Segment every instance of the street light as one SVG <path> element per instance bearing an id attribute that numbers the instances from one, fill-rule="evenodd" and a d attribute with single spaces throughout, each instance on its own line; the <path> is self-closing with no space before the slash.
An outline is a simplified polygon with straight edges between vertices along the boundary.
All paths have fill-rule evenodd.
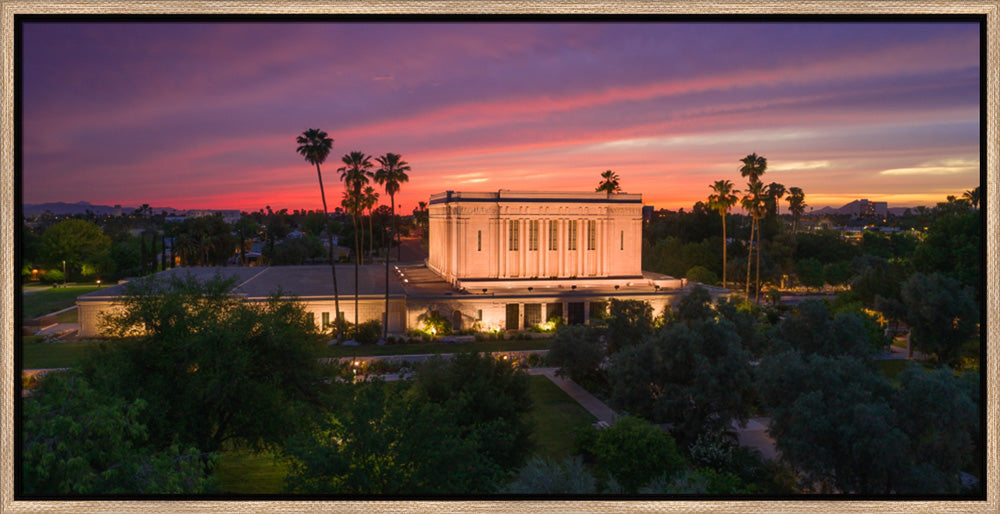
<path id="1" fill-rule="evenodd" d="M 66 287 L 66 262 L 64 259 L 62 262 L 63 267 L 64 281 L 64 287 Z"/>

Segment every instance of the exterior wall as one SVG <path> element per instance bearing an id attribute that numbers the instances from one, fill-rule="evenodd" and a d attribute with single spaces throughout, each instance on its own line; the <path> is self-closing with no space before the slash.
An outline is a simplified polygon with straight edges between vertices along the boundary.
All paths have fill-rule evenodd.
<path id="1" fill-rule="evenodd" d="M 332 299 L 314 300 L 299 298 L 298 301 L 303 305 L 305 312 L 312 314 L 318 329 L 322 328 L 323 313 L 328 313 L 331 324 L 336 318 L 334 314 L 335 304 Z M 359 298 L 358 307 L 358 322 L 362 323 L 372 320 L 377 320 L 381 322 L 385 308 L 385 296 L 377 298 Z M 405 299 L 390 296 L 388 330 L 390 332 L 399 333 L 406 330 L 406 304 Z M 354 298 L 350 297 L 340 297 L 340 308 L 345 320 L 354 323 Z"/>
<path id="2" fill-rule="evenodd" d="M 584 193 L 513 192 L 501 190 L 497 193 L 464 193 L 448 192 L 432 196 L 429 208 L 429 267 L 453 284 L 464 279 L 520 279 L 590 277 L 641 277 L 641 246 L 642 212 L 641 195 Z M 550 248 L 550 227 L 555 224 L 556 248 Z M 594 246 L 590 248 L 587 228 L 594 226 Z M 533 235 L 532 223 L 537 225 L 537 232 Z"/>
<path id="3" fill-rule="evenodd" d="M 101 313 L 118 308 L 110 301 L 89 301 L 78 302 L 79 332 L 79 337 L 98 337 L 102 334 L 99 328 L 99 320 Z M 382 316 L 385 309 L 385 296 L 376 298 L 359 298 L 359 323 L 371 320 L 382 320 Z M 402 298 L 390 298 L 390 317 L 388 327 L 388 332 L 401 333 L 407 329 L 406 301 Z M 322 322 L 322 313 L 329 313 L 331 322 L 335 320 L 333 300 L 313 300 L 298 298 L 307 313 L 312 313 L 319 329 Z M 354 323 L 354 303 L 353 296 L 349 298 L 341 298 L 340 306 L 346 320 Z"/>
<path id="4" fill-rule="evenodd" d="M 99 328 L 100 318 L 103 313 L 119 309 L 110 301 L 91 301 L 87 302 L 77 302 L 79 329 L 78 335 L 81 337 L 97 337 L 101 335 Z"/>
<path id="5" fill-rule="evenodd" d="M 633 299 L 650 303 L 656 316 L 662 314 L 664 307 L 669 304 L 674 308 L 687 291 L 678 291 L 653 295 L 573 296 L 533 296 L 439 299 L 411 299 L 408 303 L 407 326 L 411 329 L 423 329 L 423 321 L 428 313 L 435 310 L 445 319 L 452 320 L 455 311 L 460 311 L 462 320 L 462 329 L 471 329 L 478 324 L 478 330 L 485 331 L 505 330 L 507 326 L 507 305 L 514 304 L 518 306 L 518 329 L 531 328 L 525 326 L 525 305 L 532 304 L 540 305 L 540 321 L 545 322 L 549 317 L 548 304 L 561 303 L 562 319 L 566 322 L 569 303 L 584 303 L 584 315 L 585 321 L 589 320 L 590 305 L 595 302 L 609 304 L 612 298 L 623 300 Z M 482 310 L 482 319 L 477 319 L 478 310 Z"/>

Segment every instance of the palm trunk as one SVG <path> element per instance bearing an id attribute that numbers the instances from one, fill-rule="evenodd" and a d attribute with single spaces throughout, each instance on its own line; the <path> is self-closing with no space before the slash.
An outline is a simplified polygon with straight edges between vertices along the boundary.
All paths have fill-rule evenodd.
<path id="1" fill-rule="evenodd" d="M 754 233 L 756 222 L 756 218 L 752 216 L 751 228 L 751 232 L 749 240 L 749 248 L 747 268 L 746 291 L 746 300 L 750 302 L 750 292 L 752 259 L 753 255 Z"/>
<path id="2" fill-rule="evenodd" d="M 339 322 L 339 298 L 335 265 L 332 230 L 329 224 L 329 218 L 319 163 L 316 164 L 325 218 L 327 226 L 329 248 L 328 253 L 330 263 L 334 293 L 335 309 L 334 318 L 335 329 L 338 343 L 342 340 L 342 335 Z"/>
<path id="3" fill-rule="evenodd" d="M 761 230 L 758 225 L 757 231 L 756 258 L 756 268 L 755 273 L 756 277 L 755 282 L 755 302 L 759 304 L 760 286 L 759 272 L 760 266 L 759 262 L 760 260 L 760 252 L 761 248 L 760 239 L 760 234 Z"/>
<path id="4" fill-rule="evenodd" d="M 387 339 L 387 330 L 389 318 L 389 265 L 391 251 L 390 244 L 386 243 L 385 272 L 385 312 L 383 324 L 383 339 Z M 391 214 L 393 222 L 393 232 L 391 237 L 395 237 L 395 220 L 394 207 L 395 207 L 393 195 L 390 195 L 390 202 Z"/>
<path id="5" fill-rule="evenodd" d="M 726 215 L 725 211 L 722 211 L 722 222 L 723 244 L 723 268 L 722 277 L 723 287 L 726 288 L 726 274 L 727 252 L 726 225 Z"/>
<path id="6" fill-rule="evenodd" d="M 359 314 L 359 268 L 361 261 L 361 247 L 359 241 L 360 224 L 358 220 L 360 209 L 360 187 L 357 187 L 355 193 L 356 193 L 354 210 L 355 214 L 354 219 L 355 227 L 355 245 L 356 255 L 354 289 L 355 293 L 354 316 L 354 337 L 356 342 L 359 334 L 358 326 Z"/>

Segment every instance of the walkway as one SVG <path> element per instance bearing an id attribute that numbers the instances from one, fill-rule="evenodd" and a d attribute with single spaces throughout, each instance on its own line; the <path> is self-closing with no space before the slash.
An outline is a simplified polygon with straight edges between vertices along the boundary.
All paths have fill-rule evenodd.
<path id="1" fill-rule="evenodd" d="M 609 424 L 613 424 L 619 416 L 609 407 L 591 394 L 582 387 L 571 380 L 567 378 L 556 376 L 555 372 L 558 368 L 549 367 L 545 368 L 528 368 L 528 375 L 541 375 L 546 377 L 566 393 L 589 412 L 596 417 L 599 422 L 603 422 Z"/>

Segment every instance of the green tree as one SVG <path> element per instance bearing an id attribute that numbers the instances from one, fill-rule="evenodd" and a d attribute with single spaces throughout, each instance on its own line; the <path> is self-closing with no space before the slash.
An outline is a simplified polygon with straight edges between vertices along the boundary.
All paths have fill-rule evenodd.
<path id="1" fill-rule="evenodd" d="M 978 296 L 985 289 L 980 267 L 981 251 L 981 219 L 980 212 L 967 210 L 956 213 L 947 213 L 938 217 L 925 233 L 923 240 L 917 247 L 912 258 L 915 270 L 924 273 L 942 273 L 974 288 L 974 294 Z"/>
<path id="2" fill-rule="evenodd" d="M 103 319 L 105 334 L 113 338 L 100 346 L 81 367 L 88 379 L 110 393 L 131 402 L 141 398 L 150 405 L 147 423 L 152 441 L 177 441 L 195 446 L 206 452 L 216 452 L 226 441 L 255 448 L 278 445 L 308 421 L 327 390 L 328 373 L 318 359 L 323 344 L 302 307 L 275 294 L 265 302 L 249 303 L 230 292 L 234 282 L 219 276 L 203 282 L 190 275 L 161 278 L 153 277 L 130 281 L 121 300 Z"/>
<path id="3" fill-rule="evenodd" d="M 360 224 L 359 220 L 363 204 L 363 198 L 362 193 L 364 185 L 368 183 L 372 174 L 370 170 L 373 165 L 370 160 L 370 156 L 358 151 L 353 151 L 342 156 L 342 162 L 346 165 L 338 169 L 341 179 L 345 184 L 346 189 L 350 196 L 349 204 L 354 227 L 355 251 L 355 282 L 354 286 L 355 298 L 355 315 L 354 326 L 358 327 L 358 317 L 359 309 L 358 305 L 359 293 L 358 273 L 361 260 L 361 246 L 359 240 Z"/>
<path id="4" fill-rule="evenodd" d="M 205 474 L 203 458 L 211 460 L 215 457 L 202 455 L 197 448 L 173 444 L 160 448 L 149 444 L 147 427 L 143 422 L 149 414 L 149 408 L 143 399 L 126 400 L 105 394 L 91 387 L 85 378 L 74 372 L 45 375 L 31 396 L 24 399 L 22 414 L 22 491 L 27 494 L 168 494 L 209 492 L 213 483 Z"/>
<path id="5" fill-rule="evenodd" d="M 499 492 L 509 494 L 593 494 L 598 492 L 595 478 L 583 462 L 580 456 L 573 456 L 558 462 L 545 458 L 534 456 L 518 471 L 514 480 L 502 488 Z"/>
<path id="6" fill-rule="evenodd" d="M 60 267 L 64 261 L 67 274 L 73 274 L 79 271 L 84 264 L 95 265 L 103 260 L 111 246 L 111 241 L 93 222 L 77 219 L 70 219 L 56 223 L 44 231 L 41 237 L 41 253 L 48 264 L 54 267 Z"/>
<path id="7" fill-rule="evenodd" d="M 875 372 L 861 360 L 848 356 L 828 357 L 819 354 L 805 355 L 792 351 L 771 355 L 761 362 L 758 372 L 761 397 L 765 404 L 773 407 L 769 430 L 783 459 L 802 472 L 805 486 L 820 484 L 822 491 L 867 494 L 885 494 L 897 489 L 902 480 L 902 470 L 907 470 L 912 460 L 909 437 L 898 428 L 896 415 L 891 406 L 893 389 L 885 377 Z"/>
<path id="8" fill-rule="evenodd" d="M 728 241 L 726 233 L 726 218 L 728 210 L 734 206 L 739 200 L 735 193 L 740 191 L 734 190 L 732 182 L 728 180 L 717 180 L 710 188 L 716 193 L 708 196 L 709 209 L 715 209 L 720 215 L 722 219 L 723 270 L 722 277 L 722 284 L 725 289 L 726 286 L 727 247 Z"/>
<path id="9" fill-rule="evenodd" d="M 295 150 L 300 154 L 310 163 L 316 166 L 317 173 L 323 206 L 325 219 L 329 219 L 329 213 L 325 196 L 320 166 L 326 159 L 332 149 L 333 141 L 323 130 L 309 128 L 296 138 L 296 142 L 299 146 Z M 339 298 L 335 265 L 333 237 L 332 231 L 328 229 L 328 255 L 331 268 L 336 316 L 340 317 Z M 342 334 L 339 329 L 340 324 L 337 322 L 337 340 L 342 339 Z"/>
<path id="10" fill-rule="evenodd" d="M 461 354 L 451 361 L 436 358 L 419 368 L 416 381 L 388 384 L 377 381 L 341 385 L 343 389 L 316 430 L 300 434 L 292 439 L 285 452 L 293 458 L 292 472 L 286 482 L 292 492 L 374 494 L 460 494 L 493 493 L 522 464 L 530 449 L 528 442 L 530 430 L 523 418 L 530 406 L 525 375 L 507 363 L 477 354 Z"/>
<path id="11" fill-rule="evenodd" d="M 910 337 L 912 346 L 922 352 L 935 355 L 942 365 L 951 364 L 956 360 L 962 347 L 977 331 L 978 313 L 978 304 L 974 301 L 970 288 L 964 286 L 958 281 L 938 273 L 929 274 L 915 273 L 901 286 L 901 298 L 906 310 L 906 320 L 910 327 Z"/>
<path id="12" fill-rule="evenodd" d="M 981 195 L 981 190 L 980 186 L 976 186 L 974 189 L 965 191 L 963 194 L 963 198 L 971 204 L 973 208 L 979 208 L 980 201 Z"/>
<path id="13" fill-rule="evenodd" d="M 620 178 L 616 173 L 611 170 L 607 170 L 601 174 L 602 180 L 599 185 L 595 190 L 597 192 L 605 191 L 610 197 L 611 194 L 620 192 L 621 190 L 619 183 Z"/>
<path id="14" fill-rule="evenodd" d="M 648 302 L 636 300 L 623 300 L 612 298 L 609 307 L 610 312 L 607 321 L 607 328 L 608 354 L 613 353 L 624 347 L 639 344 L 644 337 L 653 333 L 654 324 L 653 317 L 653 308 Z"/>
<path id="15" fill-rule="evenodd" d="M 547 357 L 549 364 L 558 368 L 556 374 L 560 376 L 567 376 L 574 381 L 583 384 L 603 381 L 600 366 L 606 356 L 606 352 L 597 330 L 583 325 L 562 325 L 556 332 L 552 340 Z"/>
<path id="16" fill-rule="evenodd" d="M 240 264 L 246 267 L 246 252 L 252 246 L 254 237 L 260 232 L 260 226 L 251 216 L 242 216 L 234 225 L 234 231 L 238 240 L 238 246 L 240 254 Z"/>
<path id="17" fill-rule="evenodd" d="M 401 254 L 397 229 L 394 197 L 399 191 L 402 184 L 408 182 L 408 173 L 411 169 L 408 163 L 402 159 L 401 154 L 387 153 L 375 159 L 379 164 L 379 169 L 375 171 L 374 180 L 383 187 L 390 198 L 390 207 L 392 223 L 392 240 L 396 242 L 398 250 L 397 261 Z M 387 317 L 389 310 L 388 290 L 389 278 L 389 258 L 391 245 L 388 245 L 386 255 L 386 273 L 385 277 L 386 287 L 385 294 L 386 298 L 385 311 Z M 383 324 L 383 338 L 387 336 L 388 316 Z"/>
<path id="18" fill-rule="evenodd" d="M 797 261 L 796 266 L 796 274 L 799 282 L 808 288 L 813 289 L 817 289 L 822 288 L 825 283 L 824 268 L 822 263 L 816 259 L 810 257 Z"/>
<path id="19" fill-rule="evenodd" d="M 819 354 L 831 357 L 845 355 L 861 358 L 870 357 L 878 347 L 871 341 L 862 320 L 852 313 L 844 313 L 832 314 L 823 301 L 809 300 L 800 303 L 795 313 L 786 317 L 775 326 L 771 339 L 773 349 L 780 351 L 790 347 L 807 354 Z"/>
<path id="20" fill-rule="evenodd" d="M 933 489 L 942 492 L 959 493 L 962 489 L 960 474 L 963 468 L 973 465 L 976 452 L 976 441 L 974 436 L 978 433 L 979 421 L 979 408 L 978 404 L 954 373 L 947 369 L 925 370 L 914 362 L 909 367 L 898 375 L 900 390 L 894 407 L 899 415 L 899 426 L 914 443 L 913 453 L 921 463 L 922 476 L 913 476 L 908 484 L 911 493 L 927 493 L 921 482 L 929 475 L 934 475 L 939 485 Z"/>
<path id="21" fill-rule="evenodd" d="M 640 345 L 629 347 L 612 356 L 607 370 L 613 405 L 657 422 L 672 423 L 679 437 L 690 442 L 705 430 L 729 430 L 733 420 L 746 421 L 753 392 L 750 368 L 751 354 L 743 348 L 732 324 L 725 320 L 703 319 L 686 323 L 678 323 L 660 330 Z"/>
<path id="22" fill-rule="evenodd" d="M 577 443 L 583 453 L 593 459 L 596 470 L 605 477 L 613 477 L 626 492 L 634 493 L 641 487 L 657 477 L 663 476 L 672 477 L 683 470 L 685 462 L 673 438 L 664 431 L 642 419 L 630 416 L 620 418 L 611 427 L 600 430 L 590 429 L 582 434 Z"/>

